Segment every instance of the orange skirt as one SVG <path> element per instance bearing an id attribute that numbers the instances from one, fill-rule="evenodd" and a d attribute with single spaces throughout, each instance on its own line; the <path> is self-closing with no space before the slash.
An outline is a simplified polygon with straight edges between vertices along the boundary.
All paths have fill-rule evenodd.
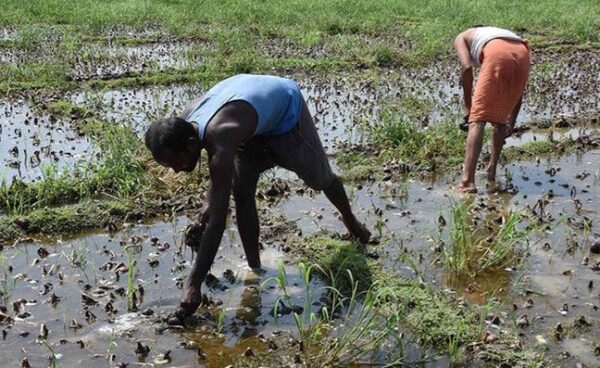
<path id="1" fill-rule="evenodd" d="M 525 90 L 530 68 L 530 51 L 526 43 L 512 40 L 494 39 L 486 44 L 481 53 L 481 66 L 474 92 L 469 118 L 469 122 L 488 122 L 500 124 L 506 124 L 511 113 Z"/>

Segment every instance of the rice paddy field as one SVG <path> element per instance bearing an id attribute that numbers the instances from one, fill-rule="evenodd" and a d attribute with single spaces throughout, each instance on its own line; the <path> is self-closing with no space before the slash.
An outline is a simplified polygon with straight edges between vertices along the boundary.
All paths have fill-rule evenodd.
<path id="1" fill-rule="evenodd" d="M 249 1 L 51 0 L 42 2 L 2 0 L 0 28 L 0 367 L 600 367 L 600 38 L 600 4 L 596 1 L 355 1 L 333 0 Z M 324 195 L 308 188 L 293 174 L 277 168 L 262 175 L 257 195 L 261 230 L 263 272 L 248 269 L 232 210 L 216 261 L 203 287 L 205 301 L 184 327 L 167 324 L 196 254 L 182 243 L 185 228 L 199 213 L 208 183 L 207 164 L 190 174 L 174 174 L 156 164 L 142 142 L 143 132 L 155 119 L 178 112 L 222 78 L 239 73 L 273 74 L 294 79 L 301 87 L 334 170 L 342 177 L 353 208 L 377 239 L 363 249 L 347 239 L 344 226 Z M 451 187 L 459 181 L 466 137 L 460 130 L 462 93 L 452 41 L 459 32 L 478 23 L 508 28 L 527 38 L 533 51 L 531 73 L 515 135 L 506 140 L 496 182 L 485 184 L 483 168 L 490 153 L 485 143 L 477 178 L 480 193 L 458 196 Z"/>

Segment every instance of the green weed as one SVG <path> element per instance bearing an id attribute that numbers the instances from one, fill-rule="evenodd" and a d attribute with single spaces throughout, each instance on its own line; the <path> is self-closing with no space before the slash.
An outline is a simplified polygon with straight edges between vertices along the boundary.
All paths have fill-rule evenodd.
<path id="1" fill-rule="evenodd" d="M 442 246 L 443 261 L 447 271 L 456 276 L 464 275 L 473 277 L 484 274 L 490 271 L 503 269 L 507 267 L 515 267 L 521 264 L 529 246 L 529 239 L 535 228 L 531 227 L 522 228 L 523 217 L 512 211 L 493 234 L 480 234 L 471 221 L 472 216 L 471 212 L 472 208 L 465 203 L 452 200 L 450 204 L 449 216 L 450 220 L 450 227 L 448 237 L 448 243 Z"/>
<path id="2" fill-rule="evenodd" d="M 134 295 L 137 289 L 136 281 L 137 269 L 137 262 L 128 247 L 125 250 L 127 258 L 127 269 L 128 267 L 127 276 L 127 284 L 126 293 L 128 304 L 128 308 L 129 312 L 137 310 L 137 306 L 135 302 L 135 297 Z"/>
<path id="3" fill-rule="evenodd" d="M 391 289 L 380 285 L 374 285 L 366 291 L 359 291 L 359 285 L 354 280 L 351 272 L 347 271 L 347 277 L 350 281 L 351 289 L 350 294 L 344 294 L 336 288 L 338 276 L 331 271 L 329 277 L 331 286 L 326 287 L 326 291 L 329 296 L 330 303 L 323 305 L 318 313 L 313 311 L 313 300 L 315 292 L 310 285 L 313 271 L 319 266 L 310 266 L 300 263 L 297 267 L 304 284 L 305 292 L 303 297 L 304 305 L 302 313 L 293 312 L 298 341 L 302 346 L 301 350 L 302 360 L 307 367 L 340 366 L 345 366 L 353 362 L 373 356 L 378 349 L 387 341 L 395 335 L 398 328 L 399 320 L 393 309 L 388 309 L 382 306 Z M 287 289 L 288 285 L 287 278 L 284 267 L 280 265 L 278 275 L 273 278 L 283 294 L 282 299 L 291 305 L 291 297 Z M 345 288 L 348 283 L 344 280 L 342 284 Z M 326 270 L 320 269 L 319 273 L 324 274 Z M 402 360 L 397 355 L 393 360 Z"/>

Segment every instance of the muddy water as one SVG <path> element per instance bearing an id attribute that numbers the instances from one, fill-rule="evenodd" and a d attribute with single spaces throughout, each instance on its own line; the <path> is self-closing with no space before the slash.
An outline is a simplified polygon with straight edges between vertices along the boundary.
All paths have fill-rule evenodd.
<path id="1" fill-rule="evenodd" d="M 505 148 L 513 146 L 519 146 L 530 142 L 539 141 L 554 140 L 558 141 L 563 140 L 577 140 L 578 138 L 592 135 L 596 130 L 592 128 L 582 126 L 577 128 L 565 129 L 559 129 L 555 128 L 550 130 L 534 129 L 525 132 L 521 134 L 516 134 L 506 139 Z"/>
<path id="2" fill-rule="evenodd" d="M 178 41 L 143 44 L 132 46 L 108 45 L 110 46 L 94 45 L 84 47 L 78 55 L 72 60 L 71 71 L 71 78 L 78 80 L 94 78 L 111 78 L 140 73 L 148 70 L 161 71 L 168 69 L 183 69 L 201 62 L 201 56 L 192 56 L 191 51 L 199 45 L 188 42 Z"/>
<path id="3" fill-rule="evenodd" d="M 457 81 L 456 68 L 452 63 L 436 63 L 425 68 L 396 71 L 384 71 L 376 76 L 366 73 L 340 74 L 325 77 L 302 74 L 285 76 L 297 81 L 301 88 L 316 122 L 325 145 L 330 151 L 339 141 L 357 143 L 362 140 L 360 126 L 377 124 L 383 106 L 395 106 L 426 125 L 449 119 L 459 121 L 463 94 Z M 575 53 L 557 59 L 545 54 L 534 60 L 529 86 L 518 122 L 526 124 L 550 119 L 561 114 L 573 115 L 585 111 L 600 111 L 600 101 L 596 98 L 600 92 L 600 65 L 596 59 Z M 160 117 L 181 111 L 189 101 L 205 92 L 207 86 L 180 86 L 154 87 L 139 89 L 122 89 L 99 92 L 76 93 L 69 97 L 72 101 L 94 107 L 104 116 L 112 120 L 129 123 L 141 134 L 149 123 Z M 576 73 L 580 78 L 569 78 L 565 73 L 566 64 L 572 73 Z M 552 84 L 550 80 L 559 82 Z"/>
<path id="4" fill-rule="evenodd" d="M 164 329 L 157 319 L 176 307 L 181 291 L 178 286 L 188 270 L 192 255 L 189 249 L 181 246 L 181 233 L 188 219 L 180 218 L 173 222 L 134 226 L 115 235 L 93 234 L 73 238 L 24 244 L 2 251 L 2 290 L 7 293 L 2 302 L 15 320 L 13 325 L 1 323 L 0 328 L 7 333 L 0 345 L 8 354 L 2 354 L 6 366 L 18 366 L 22 358 L 27 357 L 32 366 L 47 365 L 49 350 L 36 342 L 41 323 L 45 324 L 49 331 L 47 341 L 59 358 L 59 367 L 105 367 L 118 362 L 131 363 L 137 362 L 156 363 L 156 358 L 170 349 L 172 359 L 169 366 L 192 366 L 221 367 L 229 364 L 249 347 L 256 351 L 266 351 L 267 345 L 258 335 L 277 340 L 276 331 L 294 330 L 292 318 L 287 314 L 274 320 L 272 310 L 281 293 L 269 279 L 277 275 L 280 263 L 284 264 L 292 304 L 303 306 L 306 299 L 305 290 L 296 266 L 287 264 L 285 256 L 273 245 L 262 252 L 264 274 L 257 274 L 246 267 L 239 241 L 234 230 L 227 230 L 212 272 L 219 280 L 212 290 L 206 284 L 203 289 L 222 304 L 205 309 L 211 316 L 200 326 L 184 332 Z M 115 267 L 121 264 L 128 265 L 127 249 L 137 264 L 135 287 L 143 286 L 143 296 L 138 293 L 138 312 L 128 312 L 126 299 L 121 292 L 127 288 L 127 271 L 116 277 Z M 22 298 L 27 301 L 24 309 L 29 315 L 15 316 L 12 303 Z M 135 350 L 138 340 L 151 348 L 146 359 L 136 357 Z M 311 282 L 311 298 L 318 302 L 323 285 L 316 279 Z M 83 307 L 82 293 L 92 297 L 99 304 Z M 106 355 L 112 340 L 117 343 L 111 350 L 116 362 L 110 365 Z M 220 327 L 214 317 L 222 310 L 224 317 L 220 335 L 215 332 Z M 204 362 L 197 357 L 198 346 L 209 356 Z M 111 300 L 116 313 L 106 313 L 106 304 Z M 53 294 L 61 298 L 54 305 L 50 301 Z M 140 312 L 153 311 L 153 316 L 144 316 Z M 40 248 L 50 253 L 43 259 Z M 223 277 L 225 270 L 234 277 Z"/>
<path id="5" fill-rule="evenodd" d="M 524 314 L 528 316 L 530 326 L 522 330 L 524 343 L 546 351 L 546 355 L 557 359 L 562 366 L 572 366 L 577 362 L 592 366 L 600 366 L 600 361 L 594 350 L 600 338 L 598 326 L 600 322 L 600 256 L 590 253 L 590 246 L 600 240 L 600 233 L 595 227 L 600 220 L 600 167 L 597 163 L 600 156 L 600 151 L 593 151 L 580 156 L 572 155 L 560 159 L 542 160 L 539 164 L 527 161 L 507 164 L 498 172 L 511 172 L 512 184 L 519 190 L 516 195 L 497 192 L 506 186 L 507 176 L 501 176 L 493 190 L 474 196 L 467 196 L 462 199 L 480 209 L 474 212 L 474 220 L 482 224 L 492 224 L 499 218 L 508 216 L 509 212 L 532 208 L 539 199 L 552 197 L 543 210 L 555 220 L 547 224 L 549 228 L 531 237 L 530 251 L 523 270 L 502 270 L 475 278 L 450 279 L 439 261 L 440 255 L 435 250 L 439 214 L 448 219 L 449 196 L 453 196 L 450 187 L 457 180 L 456 176 L 448 176 L 432 181 L 386 182 L 367 184 L 359 188 L 349 188 L 352 205 L 361 221 L 365 221 L 376 234 L 380 228 L 384 240 L 381 245 L 370 248 L 371 252 L 382 260 L 389 269 L 406 277 L 420 277 L 449 289 L 470 302 L 484 304 L 493 295 L 501 301 L 501 305 L 496 311 L 502 317 L 501 329 L 517 328 L 512 322 Z M 296 221 L 305 235 L 323 229 L 345 233 L 343 225 L 324 195 L 291 195 L 279 202 L 275 210 Z M 563 333 L 560 341 L 553 335 L 559 322 L 567 331 L 581 315 L 594 327 L 584 327 L 580 331 Z M 407 253 L 417 262 L 415 269 L 402 260 Z M 582 224 L 585 217 L 591 220 L 591 229 L 586 231 Z M 532 306 L 524 307 L 528 299 L 532 299 Z M 512 313 L 512 303 L 518 307 Z M 481 180 L 481 189 L 486 187 Z M 562 310 L 565 303 L 568 311 Z"/>
<path id="6" fill-rule="evenodd" d="M 88 138 L 81 135 L 67 122 L 62 120 L 57 120 L 48 115 L 40 115 L 34 112 L 29 104 L 24 101 L 16 101 L 0 100 L 0 156 L 2 161 L 0 165 L 0 180 L 4 180 L 9 183 L 16 179 L 29 181 L 41 179 L 44 175 L 44 167 L 55 166 L 58 173 L 74 169 L 78 162 L 86 162 L 92 160 L 95 151 Z"/>

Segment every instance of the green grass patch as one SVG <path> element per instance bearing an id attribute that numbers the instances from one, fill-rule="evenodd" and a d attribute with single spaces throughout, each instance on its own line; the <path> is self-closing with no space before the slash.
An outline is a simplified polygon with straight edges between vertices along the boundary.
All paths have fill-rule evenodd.
<path id="1" fill-rule="evenodd" d="M 285 71 L 291 61 L 271 60 L 265 52 L 276 40 L 288 40 L 302 47 L 328 45 L 332 51 L 311 62 L 312 67 L 330 70 L 351 67 L 385 67 L 421 65 L 453 55 L 452 40 L 461 31 L 475 24 L 495 25 L 515 30 L 532 39 L 533 46 L 554 45 L 557 39 L 568 41 L 572 47 L 600 44 L 598 36 L 600 5 L 592 1 L 581 1 L 572 5 L 560 0 L 545 0 L 534 3 L 511 1 L 502 3 L 495 1 L 452 3 L 436 0 L 421 3 L 416 1 L 399 2 L 390 0 L 363 1 L 309 1 L 305 0 L 257 2 L 248 0 L 206 1 L 181 0 L 176 2 L 133 0 L 103 2 L 66 0 L 28 2 L 6 0 L 0 15 L 0 25 L 17 31 L 15 39 L 1 41 L 2 45 L 26 51 L 27 58 L 23 63 L 5 65 L 0 72 L 0 90 L 51 88 L 65 89 L 79 87 L 69 79 L 69 68 L 76 56 L 85 59 L 85 45 L 92 43 L 109 45 L 115 43 L 133 45 L 176 38 L 201 41 L 211 45 L 211 50 L 204 61 L 192 66 L 186 74 L 202 70 L 206 64 L 214 64 L 213 74 L 249 72 Z M 147 77 L 148 82 L 161 80 Z"/>
<path id="2" fill-rule="evenodd" d="M 9 239 L 13 239 L 24 233 L 28 233 L 32 234 L 36 233 L 51 234 L 72 233 L 81 231 L 87 229 L 92 229 L 105 227 L 110 224 L 129 217 L 134 219 L 138 217 L 140 213 L 131 203 L 121 200 L 106 200 L 102 201 L 83 201 L 80 203 L 52 208 L 44 208 L 32 211 L 25 216 L 17 215 L 8 215 L 0 216 L 0 238 Z M 26 224 L 24 228 L 20 228 L 13 224 L 17 221 L 22 224 Z"/>
<path id="3" fill-rule="evenodd" d="M 349 295 L 355 283 L 359 291 L 363 291 L 368 289 L 373 285 L 372 269 L 377 264 L 373 261 L 365 257 L 357 244 L 355 243 L 325 236 L 314 235 L 300 239 L 296 239 L 296 243 L 293 246 L 294 250 L 303 261 L 308 263 L 317 265 L 326 279 L 336 281 L 335 288 L 345 295 Z M 351 278 L 347 271 L 351 273 Z"/>
<path id="4" fill-rule="evenodd" d="M 439 245 L 442 251 L 442 260 L 448 272 L 454 277 L 461 277 L 466 276 L 470 278 L 491 274 L 509 267 L 514 268 L 520 268 L 529 249 L 530 239 L 536 228 L 532 226 L 526 226 L 524 217 L 517 213 L 511 211 L 506 217 L 500 217 L 501 224 L 491 223 L 483 223 L 484 229 L 476 226 L 473 220 L 474 214 L 474 208 L 461 201 L 451 200 L 448 213 L 450 221 L 450 225 L 446 235 L 440 227 Z M 442 239 L 447 235 L 447 242 Z"/>
<path id="5" fill-rule="evenodd" d="M 509 161 L 540 156 L 558 155 L 563 154 L 569 149 L 575 146 L 575 142 L 569 139 L 558 140 L 551 140 L 540 140 L 528 142 L 520 146 L 514 146 L 503 150 L 502 154 L 503 158 Z"/>
<path id="6" fill-rule="evenodd" d="M 380 307 L 383 310 L 390 309 L 396 311 L 403 325 L 409 328 L 411 333 L 419 337 L 422 347 L 435 347 L 443 353 L 449 354 L 450 360 L 459 365 L 475 358 L 498 363 L 503 362 L 511 363 L 515 367 L 544 367 L 542 355 L 526 348 L 515 350 L 509 346 L 518 337 L 509 333 L 493 344 L 478 344 L 483 338 L 485 327 L 484 318 L 491 306 L 467 305 L 458 301 L 452 296 L 416 280 L 403 279 L 392 272 L 385 270 L 379 261 L 365 257 L 354 243 L 324 234 L 317 234 L 301 239 L 293 239 L 291 248 L 294 256 L 304 262 L 314 265 L 315 269 L 322 269 L 325 277 L 329 280 L 335 279 L 337 283 L 340 278 L 332 278 L 327 275 L 342 275 L 351 271 L 358 286 L 365 290 L 373 287 L 386 289 L 386 299 Z M 474 343 L 479 346 L 476 350 L 468 351 L 465 347 Z"/>
<path id="7" fill-rule="evenodd" d="M 463 160 L 466 134 L 459 129 L 457 124 L 453 122 L 445 122 L 425 127 L 405 113 L 395 109 L 385 110 L 379 121 L 364 127 L 364 133 L 370 140 L 374 148 L 361 153 L 355 148 L 345 151 L 337 155 L 337 163 L 342 170 L 342 176 L 350 180 L 368 178 L 374 175 L 382 176 L 381 167 L 395 162 L 394 174 L 405 174 L 408 169 L 411 173 L 422 172 L 432 172 L 459 167 Z"/>
<path id="8" fill-rule="evenodd" d="M 18 181 L 10 183 L 0 182 L 0 213 L 15 215 L 50 206 L 73 203 L 83 198 L 101 194 L 107 194 L 123 198 L 133 195 L 150 182 L 146 169 L 138 158 L 147 155 L 141 141 L 132 131 L 125 127 L 113 124 L 108 124 L 93 118 L 87 118 L 77 122 L 79 128 L 94 139 L 100 153 L 97 160 L 91 159 L 85 163 L 59 174 L 53 166 L 46 166 L 43 171 L 44 176 L 42 181 L 29 183 Z M 70 108 L 66 103 L 54 104 L 52 108 L 81 113 L 76 107 Z"/>

